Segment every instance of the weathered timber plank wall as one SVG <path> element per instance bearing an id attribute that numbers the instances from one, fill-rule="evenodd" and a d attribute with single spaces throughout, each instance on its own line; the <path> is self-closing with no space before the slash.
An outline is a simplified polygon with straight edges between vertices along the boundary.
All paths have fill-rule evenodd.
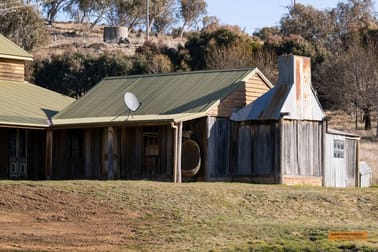
<path id="1" fill-rule="evenodd" d="M 314 176 L 318 177 L 322 176 L 322 126 L 321 122 L 309 121 L 285 120 L 283 124 L 283 175 L 304 176 Z"/>
<path id="2" fill-rule="evenodd" d="M 8 178 L 9 160 L 9 149 L 10 133 L 8 128 L 0 128 L 0 161 L 1 159 L 0 166 L 0 177 L 1 179 L 5 179 Z"/>
<path id="3" fill-rule="evenodd" d="M 91 129 L 84 129 L 84 140 L 85 172 L 85 178 L 90 179 L 101 178 L 100 173 L 101 169 L 102 155 L 102 143 L 101 141 L 104 130 L 103 128 L 95 128 Z"/>
<path id="4" fill-rule="evenodd" d="M 151 162 L 152 157 L 145 157 L 144 138 L 143 127 L 133 127 L 127 128 L 127 127 L 120 129 L 121 135 L 120 164 L 121 178 L 130 179 L 149 179 L 166 180 L 172 178 L 173 167 L 173 163 L 172 159 L 173 155 L 173 131 L 170 126 L 159 126 L 159 155 L 153 159 L 157 162 Z"/>
<path id="5" fill-rule="evenodd" d="M 217 108 L 210 112 L 210 116 L 226 117 L 228 118 L 235 108 L 241 108 L 257 99 L 260 96 L 266 92 L 270 89 L 267 85 L 261 78 L 257 73 L 245 81 L 240 83 L 240 86 L 225 98 L 221 102 Z"/>
<path id="6" fill-rule="evenodd" d="M 45 172 L 45 166 L 44 162 L 45 158 L 46 138 L 46 130 L 29 130 L 27 135 L 28 139 L 27 156 L 28 179 L 46 179 Z"/>
<path id="7" fill-rule="evenodd" d="M 125 128 L 124 131 L 125 136 L 122 139 L 121 147 L 122 145 L 121 154 L 124 158 L 122 163 L 125 166 L 120 169 L 125 171 L 127 179 L 136 179 L 141 177 L 142 155 L 143 148 L 142 147 L 142 133 L 140 128 Z"/>
<path id="8" fill-rule="evenodd" d="M 208 138 L 207 161 L 207 166 L 210 177 L 224 177 L 230 175 L 229 162 L 230 164 L 230 149 L 231 135 L 230 137 L 231 129 L 231 122 L 227 119 L 224 118 L 208 117 Z"/>
<path id="9" fill-rule="evenodd" d="M 24 61 L 20 60 L 2 59 L 1 58 L 0 65 L 0 80 L 22 81 L 24 81 Z"/>
<path id="10" fill-rule="evenodd" d="M 269 181 L 273 181 L 280 176 L 279 162 L 280 160 L 280 140 L 279 142 L 280 132 L 278 122 L 263 122 L 255 123 L 249 122 L 244 125 L 240 125 L 237 134 L 237 156 L 236 167 L 233 167 L 233 176 L 247 176 L 259 178 L 270 177 Z M 255 182 L 259 182 L 258 178 Z"/>
<path id="11" fill-rule="evenodd" d="M 53 173 L 53 178 L 63 179 L 84 178 L 85 176 L 85 164 L 83 144 L 84 135 L 82 129 L 76 129 L 72 130 L 57 130 L 53 132 Z"/>

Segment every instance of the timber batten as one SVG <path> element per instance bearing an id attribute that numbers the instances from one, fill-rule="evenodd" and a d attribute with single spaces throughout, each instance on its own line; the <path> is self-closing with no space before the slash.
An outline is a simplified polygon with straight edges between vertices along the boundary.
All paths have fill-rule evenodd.
<path id="1" fill-rule="evenodd" d="M 20 60 L 5 59 L 1 59 L 0 62 L 0 78 L 1 80 L 20 81 L 24 81 L 24 61 Z"/>

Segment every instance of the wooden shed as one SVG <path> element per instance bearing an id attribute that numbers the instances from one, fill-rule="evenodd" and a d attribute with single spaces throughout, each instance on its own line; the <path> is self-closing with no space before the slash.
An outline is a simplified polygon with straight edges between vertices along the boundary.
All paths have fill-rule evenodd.
<path id="1" fill-rule="evenodd" d="M 54 178 L 89 178 L 112 179 L 144 179 L 165 180 L 179 182 L 183 180 L 208 180 L 231 179 L 230 161 L 232 156 L 231 149 L 232 122 L 228 119 L 232 111 L 245 106 L 272 88 L 271 84 L 257 68 L 215 71 L 203 71 L 105 78 L 84 96 L 53 117 L 53 145 L 50 150 L 52 162 L 48 172 Z M 129 113 L 124 103 L 123 97 L 126 92 L 130 92 L 136 96 L 142 104 L 137 111 Z M 200 161 L 198 172 L 187 172 L 192 169 L 186 165 L 190 157 L 194 167 Z M 182 171 L 182 159 L 186 162 Z M 193 144 L 184 144 L 190 140 Z"/>
<path id="2" fill-rule="evenodd" d="M 291 55 L 279 56 L 279 79 L 277 84 L 269 91 L 247 106 L 232 114 L 230 119 L 236 122 L 234 126 L 233 139 L 236 154 L 234 164 L 235 175 L 242 176 L 250 176 L 253 181 L 263 183 L 301 184 L 335 186 L 329 183 L 330 176 L 337 181 L 343 179 L 340 174 L 331 172 L 335 167 L 328 150 L 333 147 L 328 139 L 331 133 L 326 134 L 327 130 L 327 125 L 323 111 L 311 84 L 311 63 L 310 58 Z M 353 138 L 350 144 L 349 152 L 345 154 L 346 159 L 351 162 L 350 166 L 354 166 L 354 172 L 357 172 L 355 163 L 358 157 L 358 142 L 358 138 Z M 346 137 L 344 132 L 333 132 L 334 137 Z M 355 183 L 348 182 L 342 186 L 356 186 Z"/>
<path id="3" fill-rule="evenodd" d="M 45 150 L 48 143 L 46 139 L 49 134 L 49 119 L 60 110 L 72 102 L 73 99 L 26 82 L 24 79 L 24 69 L 25 61 L 32 61 L 32 56 L 21 48 L 0 34 L 0 140 L 0 178 L 13 179 L 39 179 L 46 178 L 45 167 Z"/>
<path id="4" fill-rule="evenodd" d="M 359 162 L 358 157 L 359 143 L 360 137 L 357 135 L 332 129 L 328 129 L 326 134 L 325 153 L 325 160 L 324 183 L 325 186 L 336 187 L 357 187 L 359 184 Z"/>

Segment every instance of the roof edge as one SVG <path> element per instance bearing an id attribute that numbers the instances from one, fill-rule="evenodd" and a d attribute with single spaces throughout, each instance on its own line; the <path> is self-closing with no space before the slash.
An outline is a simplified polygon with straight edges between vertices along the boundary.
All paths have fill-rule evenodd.
<path id="1" fill-rule="evenodd" d="M 222 72 L 238 72 L 253 71 L 258 68 L 254 67 L 249 67 L 251 68 L 235 68 L 231 69 L 213 70 L 201 70 L 191 71 L 171 72 L 167 73 L 149 74 L 142 74 L 130 75 L 116 76 L 112 76 L 104 77 L 102 80 L 124 79 L 132 78 L 149 77 L 164 76 L 181 75 L 185 74 L 190 75 L 207 73 Z"/>
<path id="2" fill-rule="evenodd" d="M 13 55 L 7 54 L 0 54 L 0 58 L 9 59 L 20 60 L 29 61 L 33 61 L 33 56 L 27 57 Z"/>
<path id="3" fill-rule="evenodd" d="M 327 129 L 326 133 L 329 134 L 336 135 L 340 135 L 352 138 L 355 138 L 359 140 L 361 137 L 359 135 L 352 133 L 338 130 L 331 128 L 327 128 Z"/>
<path id="4" fill-rule="evenodd" d="M 242 81 L 246 81 L 247 80 L 252 76 L 255 74 L 259 75 L 260 78 L 266 83 L 269 88 L 273 88 L 274 86 L 269 80 L 261 71 L 261 70 L 256 67 L 251 69 L 252 71 L 242 79 Z"/>

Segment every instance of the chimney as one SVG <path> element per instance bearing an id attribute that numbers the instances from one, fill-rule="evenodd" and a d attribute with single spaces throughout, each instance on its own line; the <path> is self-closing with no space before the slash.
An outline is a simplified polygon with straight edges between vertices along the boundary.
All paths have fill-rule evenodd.
<path id="1" fill-rule="evenodd" d="M 309 57 L 298 56 L 294 55 L 282 55 L 278 57 L 279 73 L 279 77 L 278 84 L 285 84 L 290 85 L 298 82 L 307 85 L 311 85 L 311 61 Z"/>
<path id="2" fill-rule="evenodd" d="M 319 114 L 318 108 L 314 108 L 318 106 L 316 100 L 311 87 L 311 60 L 309 57 L 305 57 L 292 55 L 283 55 L 278 58 L 279 70 L 279 77 L 278 81 L 277 86 L 281 85 L 285 85 L 289 86 L 290 90 L 289 98 L 286 102 L 284 106 L 284 111 L 289 111 L 295 115 L 295 119 L 308 119 L 319 118 L 313 115 Z"/>

